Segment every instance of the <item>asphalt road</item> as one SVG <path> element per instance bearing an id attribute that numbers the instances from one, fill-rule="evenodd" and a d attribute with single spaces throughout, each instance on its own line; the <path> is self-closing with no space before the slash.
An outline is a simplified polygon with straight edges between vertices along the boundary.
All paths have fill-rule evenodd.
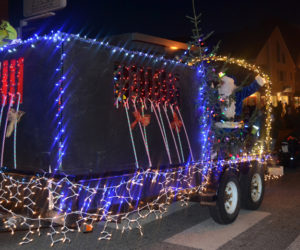
<path id="1" fill-rule="evenodd" d="M 80 233 L 70 233 L 71 243 L 58 243 L 51 247 L 50 246 L 51 241 L 46 234 L 48 230 L 43 230 L 40 237 L 36 236 L 34 241 L 25 245 L 19 246 L 20 239 L 24 236 L 24 232 L 16 232 L 13 236 L 6 232 L 0 233 L 0 249 L 20 249 L 24 250 L 45 249 L 120 249 L 125 250 L 129 249 L 158 250 L 166 249 L 179 250 L 204 249 L 219 249 L 223 250 L 242 249 L 266 249 L 279 250 L 283 249 L 294 250 L 300 250 L 300 167 L 296 169 L 289 169 L 285 170 L 285 175 L 279 180 L 273 181 L 269 181 L 266 185 L 265 197 L 261 207 L 256 211 L 246 211 L 242 210 L 238 218 L 233 224 L 225 226 L 221 226 L 213 222 L 210 218 L 208 208 L 202 207 L 197 203 L 191 203 L 186 207 L 182 207 L 177 203 L 172 205 L 169 212 L 161 219 L 157 220 L 149 218 L 144 222 L 142 237 L 137 229 L 135 229 L 123 233 L 119 230 L 111 229 L 113 233 L 111 241 L 98 241 L 101 224 L 93 232 L 88 234 Z"/>

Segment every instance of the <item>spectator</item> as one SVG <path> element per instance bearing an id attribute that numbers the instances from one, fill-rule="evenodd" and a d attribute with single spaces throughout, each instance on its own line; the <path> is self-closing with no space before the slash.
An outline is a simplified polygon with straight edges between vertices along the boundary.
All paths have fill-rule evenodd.
<path id="1" fill-rule="evenodd" d="M 287 106 L 286 104 L 286 111 L 284 116 L 285 126 L 286 129 L 293 129 L 294 127 L 294 115 L 292 111 L 292 107 L 289 103 Z"/>
<path id="2" fill-rule="evenodd" d="M 273 107 L 272 118 L 272 128 L 271 132 L 272 140 L 271 149 L 272 151 L 276 151 L 278 142 L 277 144 L 278 139 L 279 131 L 282 127 L 282 119 L 281 115 L 282 111 L 282 106 L 278 105 L 277 107 Z"/>
<path id="3" fill-rule="evenodd" d="M 281 118 L 283 115 L 283 105 L 281 101 L 279 101 L 277 107 L 278 108 L 277 112 L 278 112 Z"/>

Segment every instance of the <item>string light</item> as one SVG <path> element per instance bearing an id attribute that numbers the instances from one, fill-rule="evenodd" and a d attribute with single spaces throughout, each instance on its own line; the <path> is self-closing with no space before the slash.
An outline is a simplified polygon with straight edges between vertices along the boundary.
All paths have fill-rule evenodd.
<path id="1" fill-rule="evenodd" d="M 76 181 L 70 177 L 45 174 L 37 174 L 31 177 L 11 174 L 8 169 L 2 168 L 0 175 L 0 208 L 9 214 L 10 218 L 4 221 L 5 226 L 13 233 L 19 223 L 28 230 L 20 244 L 32 243 L 34 234 L 40 234 L 41 225 L 45 222 L 49 223 L 51 246 L 58 242 L 70 241 L 67 235 L 74 231 L 81 231 L 80 225 L 92 225 L 99 221 L 105 221 L 98 240 L 110 240 L 112 235 L 108 229 L 109 223 L 114 223 L 117 227 L 120 220 L 123 222 L 122 231 L 137 227 L 143 236 L 141 221 L 152 214 L 159 218 L 167 211 L 167 207 L 175 198 L 186 204 L 194 194 L 202 194 L 218 181 L 225 167 L 239 171 L 242 165 L 246 167 L 255 161 L 264 167 L 270 158 L 269 153 L 271 121 L 271 83 L 269 77 L 261 72 L 259 68 L 239 59 L 212 56 L 201 60 L 209 61 L 222 61 L 238 65 L 261 75 L 267 80 L 266 89 L 266 130 L 265 149 L 258 146 L 258 155 L 254 149 L 251 155 L 244 154 L 236 159 L 213 161 L 206 155 L 210 147 L 208 140 L 210 127 L 209 119 L 211 111 L 206 106 L 203 96 L 204 89 L 201 85 L 199 89 L 200 110 L 204 114 L 201 118 L 204 125 L 201 131 L 203 160 L 198 162 L 194 161 L 186 130 L 186 139 L 189 146 L 192 162 L 182 166 L 159 170 L 149 168 L 145 170 L 139 168 L 134 142 L 130 126 L 129 105 L 134 105 L 138 102 L 143 108 L 142 113 L 149 105 L 150 110 L 155 113 L 170 161 L 171 159 L 162 116 L 160 110 L 161 105 L 164 109 L 166 116 L 167 106 L 174 109 L 172 113 L 177 112 L 183 122 L 178 106 L 178 99 L 180 94 L 176 86 L 177 77 L 167 72 L 163 69 L 153 69 L 144 67 L 117 65 L 114 75 L 114 92 L 116 109 L 123 105 L 125 109 L 136 162 L 136 172 L 119 176 Z M 30 45 L 30 49 L 36 49 L 35 43 L 42 41 L 50 41 L 58 43 L 57 47 L 61 48 L 62 44 L 75 40 L 109 49 L 113 54 L 118 53 L 126 57 L 142 56 L 148 59 L 153 63 L 178 65 L 189 67 L 197 63 L 200 59 L 194 59 L 188 63 L 173 60 L 138 51 L 131 51 L 124 48 L 113 46 L 104 41 L 98 41 L 60 32 L 49 35 L 41 36 L 36 35 L 32 38 L 2 47 L 0 51 L 15 53 L 20 45 Z M 60 79 L 56 84 L 58 92 L 57 105 L 57 117 L 58 131 L 53 143 L 58 147 L 58 168 L 61 168 L 65 142 L 63 137 L 64 129 L 62 112 L 65 104 L 63 98 L 66 76 L 64 75 L 63 62 L 66 55 L 62 49 L 60 64 L 55 71 L 60 75 Z M 44 214 L 38 207 L 37 201 L 42 194 L 51 200 L 51 212 L 56 212 L 55 216 Z M 23 82 L 23 61 L 17 60 L 18 75 L 18 91 L 21 95 L 20 102 L 22 104 Z M 3 62 L 2 91 L 8 92 L 8 63 Z M 142 195 L 146 190 L 156 196 L 150 201 L 143 201 Z M 75 228 L 67 224 L 68 218 L 76 215 Z M 97 211 L 92 213 L 90 207 L 97 203 Z M 144 143 L 147 151 L 146 131 L 144 125 Z M 204 77 L 205 69 L 200 67 L 198 73 Z M 179 147 L 184 161 L 181 143 L 179 136 Z M 16 208 L 22 208 L 25 213 L 18 213 Z M 177 156 L 180 160 L 179 150 L 176 143 Z M 137 98 L 137 102 L 132 102 L 132 96 Z M 167 118 L 170 129 L 172 123 Z M 176 131 L 178 136 L 178 128 L 176 124 Z M 56 227 L 58 221 L 61 227 Z M 215 179 L 211 178 L 214 172 Z M 79 204 L 75 209 L 75 204 Z"/>
<path id="2" fill-rule="evenodd" d="M 184 64 L 177 60 L 173 59 L 168 59 L 163 56 L 159 56 L 155 55 L 145 52 L 129 50 L 123 47 L 119 47 L 111 45 L 107 41 L 103 40 L 98 41 L 98 40 L 82 37 L 78 34 L 69 34 L 62 32 L 58 31 L 56 32 L 52 31 L 50 35 L 46 35 L 40 36 L 36 34 L 32 37 L 25 40 L 16 40 L 14 44 L 7 44 L 0 47 L 0 51 L 7 51 L 10 53 L 14 53 L 18 52 L 18 47 L 21 45 L 29 45 L 32 49 L 36 49 L 35 43 L 42 41 L 51 41 L 55 43 L 61 43 L 65 42 L 67 43 L 75 40 L 90 44 L 94 46 L 103 47 L 109 49 L 113 53 L 119 53 L 126 57 L 132 58 L 136 56 L 142 56 L 151 60 L 152 63 L 165 63 L 173 65 L 177 65 L 178 64 L 188 66 L 187 64 Z"/>
<path id="3" fill-rule="evenodd" d="M 50 232 L 46 235 L 50 236 L 51 245 L 58 242 L 70 241 L 67 234 L 74 231 L 81 231 L 80 226 L 83 222 L 89 222 L 89 226 L 99 221 L 105 221 L 98 240 L 111 239 L 112 233 L 107 229 L 110 223 L 118 224 L 122 220 L 122 231 L 134 228 L 138 228 L 142 236 L 141 220 L 153 214 L 159 219 L 166 212 L 169 204 L 176 198 L 186 205 L 192 195 L 201 194 L 212 185 L 214 180 L 210 178 L 212 171 L 219 176 L 223 170 L 218 166 L 226 166 L 236 171 L 242 166 L 251 166 L 251 162 L 256 161 L 263 165 L 267 164 L 269 157 L 263 158 L 251 156 L 244 156 L 235 160 L 212 162 L 206 162 L 210 167 L 209 171 L 200 163 L 158 171 L 153 169 L 139 170 L 134 173 L 116 177 L 87 180 L 82 183 L 73 181 L 69 177 L 57 178 L 48 174 L 21 177 L 7 172 L 4 167 L 0 174 L 0 208 L 10 214 L 10 218 L 4 221 L 4 226 L 13 233 L 19 223 L 28 230 L 20 244 L 30 243 L 34 234 L 40 234 L 41 225 L 45 222 L 50 224 Z M 41 194 L 46 195 L 52 193 L 54 211 L 58 211 L 55 216 L 46 216 L 38 207 L 37 200 L 41 200 Z M 156 198 L 149 202 L 142 202 L 140 195 L 146 187 L 148 193 L 152 191 L 157 194 Z M 90 212 L 84 209 L 97 199 L 99 206 L 96 212 Z M 70 207 L 81 202 L 77 199 L 81 199 L 83 205 L 71 211 L 67 211 L 67 208 L 61 209 L 63 203 Z M 77 216 L 75 227 L 66 223 L 72 215 Z M 118 212 L 113 213 L 116 200 L 119 207 Z M 15 213 L 16 208 L 23 208 L 23 213 Z M 202 176 L 202 182 L 197 184 L 197 177 Z M 91 182 L 98 184 L 92 188 Z M 59 222 L 61 227 L 54 226 Z M 15 203 L 15 207 L 10 206 Z M 104 184 L 111 183 L 111 185 Z"/>
<path id="4" fill-rule="evenodd" d="M 158 68 L 142 67 L 133 65 L 129 66 L 121 65 L 117 65 L 113 76 L 114 82 L 114 88 L 115 106 L 118 108 L 120 104 L 126 102 L 128 98 L 135 98 L 135 104 L 145 105 L 146 110 L 149 103 L 148 99 L 156 105 L 162 104 L 167 106 L 171 104 L 177 106 L 180 93 L 178 87 L 175 86 L 178 82 L 178 78 L 170 72 L 168 72 L 163 68 Z"/>
<path id="5" fill-rule="evenodd" d="M 261 142 L 257 142 L 253 148 L 252 151 L 253 154 L 258 154 L 262 155 L 263 153 L 270 154 L 270 145 L 272 141 L 271 134 L 271 128 L 272 120 L 271 116 L 272 110 L 272 102 L 271 89 L 272 83 L 269 76 L 260 69 L 260 67 L 250 63 L 243 59 L 238 59 L 225 56 L 211 56 L 202 58 L 202 61 L 207 61 L 224 62 L 236 65 L 255 73 L 260 75 L 266 80 L 265 89 L 266 102 L 265 111 L 265 123 L 266 133 L 264 139 L 261 140 Z M 191 66 L 195 64 L 200 62 L 201 60 L 200 58 L 194 58 L 187 64 Z"/>

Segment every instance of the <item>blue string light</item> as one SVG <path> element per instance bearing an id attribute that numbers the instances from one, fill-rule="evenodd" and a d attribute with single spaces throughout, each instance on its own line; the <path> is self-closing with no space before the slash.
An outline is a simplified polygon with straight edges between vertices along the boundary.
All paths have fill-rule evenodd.
<path id="1" fill-rule="evenodd" d="M 124 56 L 128 56 L 132 58 L 136 56 L 136 55 L 140 56 L 144 56 L 146 58 L 154 59 L 154 62 L 160 62 L 174 65 L 179 64 L 184 65 L 188 67 L 187 63 L 183 63 L 176 60 L 167 59 L 163 56 L 155 56 L 155 55 L 139 51 L 129 50 L 122 47 L 115 46 L 111 45 L 103 40 L 98 41 L 90 38 L 82 37 L 78 34 L 70 34 L 58 31 L 56 33 L 52 31 L 50 35 L 46 35 L 40 36 L 36 34 L 32 37 L 25 40 L 16 40 L 14 44 L 9 44 L 3 45 L 0 49 L 0 51 L 8 51 L 9 53 L 13 53 L 18 51 L 18 46 L 23 45 L 29 45 L 33 48 L 36 48 L 35 43 L 39 41 L 51 41 L 55 43 L 60 42 L 60 43 L 69 42 L 75 40 L 87 43 L 101 47 L 106 47 L 104 48 L 110 49 L 113 54 L 118 52 L 124 55 Z"/>

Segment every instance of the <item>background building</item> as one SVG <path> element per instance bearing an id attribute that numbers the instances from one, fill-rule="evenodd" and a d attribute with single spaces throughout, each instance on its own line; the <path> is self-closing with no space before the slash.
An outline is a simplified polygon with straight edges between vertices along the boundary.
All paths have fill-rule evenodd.
<path id="1" fill-rule="evenodd" d="M 250 62 L 260 66 L 264 71 L 270 75 L 273 84 L 272 88 L 273 104 L 275 107 L 280 100 L 282 103 L 300 105 L 300 50 L 298 45 L 300 44 L 300 30 L 295 27 L 285 24 L 268 23 L 254 29 L 246 29 L 241 32 L 228 34 L 223 34 L 220 38 L 222 42 L 219 54 L 245 59 Z M 264 103 L 264 93 L 256 93 L 244 101 L 250 104 L 256 103 L 254 104 Z"/>

